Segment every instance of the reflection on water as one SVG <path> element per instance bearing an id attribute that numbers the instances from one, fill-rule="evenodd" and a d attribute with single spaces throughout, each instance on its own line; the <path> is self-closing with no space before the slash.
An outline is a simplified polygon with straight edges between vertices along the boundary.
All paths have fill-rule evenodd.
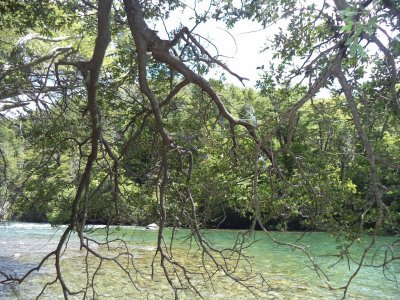
<path id="1" fill-rule="evenodd" d="M 187 266 L 192 284 L 199 287 L 204 299 L 341 299 L 342 291 L 328 288 L 343 286 L 357 266 L 343 258 L 333 269 L 329 267 L 338 261 L 335 239 L 327 234 L 315 233 L 305 235 L 299 243 L 308 248 L 329 279 L 320 276 L 310 268 L 310 262 L 305 255 L 288 247 L 278 246 L 261 233 L 256 233 L 255 242 L 244 252 L 254 262 L 252 266 L 242 262 L 238 268 L 238 276 L 243 275 L 252 268 L 254 273 L 262 273 L 268 284 L 268 293 L 256 293 L 255 297 L 249 291 L 225 277 L 221 271 L 215 270 L 212 260 L 203 257 L 193 243 L 189 248 L 188 230 L 178 230 L 172 249 L 176 262 Z M 154 257 L 157 232 L 144 230 L 143 228 L 126 226 L 113 229 L 109 239 L 119 237 L 128 243 L 114 241 L 112 250 L 102 245 L 91 244 L 96 251 L 109 258 L 121 254 L 119 261 L 126 269 L 121 269 L 114 261 L 101 260 L 92 256 L 85 257 L 86 252 L 80 250 L 76 235 L 72 235 L 62 259 L 62 271 L 69 288 L 74 291 L 82 290 L 95 273 L 94 289 L 89 288 L 89 293 L 76 295 L 76 299 L 158 299 L 173 299 L 174 295 L 164 276 L 158 257 L 153 270 L 151 264 Z M 0 271 L 8 274 L 21 275 L 38 264 L 45 254 L 54 250 L 65 227 L 54 228 L 47 224 L 11 223 L 0 228 Z M 381 268 L 369 268 L 365 267 L 354 280 L 348 294 L 349 299 L 399 299 L 400 287 L 385 278 Z M 0 299 L 35 299 L 45 284 L 55 279 L 54 258 L 50 258 L 39 271 L 35 272 L 21 285 L 0 285 Z M 222 249 L 232 246 L 239 231 L 223 230 L 210 230 L 205 233 L 205 239 L 214 246 Z M 393 242 L 396 238 L 380 237 L 373 253 L 366 263 L 376 262 L 381 259 L 385 249 L 383 245 Z M 63 299 L 61 288 L 57 283 L 47 288 L 41 299 Z M 400 261 L 394 261 L 385 271 L 388 279 L 396 279 L 400 274 Z M 275 238 L 287 242 L 296 242 L 301 233 L 273 233 Z M 92 239 L 104 240 L 105 236 L 101 226 L 93 227 Z M 195 274 L 205 266 L 211 273 L 212 283 Z M 181 299 L 192 299 L 199 298 L 191 292 L 180 292 Z M 169 266 L 166 271 L 172 275 L 176 272 L 182 276 L 182 272 Z M 131 258 L 124 255 L 127 246 L 132 254 Z M 354 253 L 359 252 L 362 248 L 361 241 Z M 257 277 L 251 280 L 255 283 L 261 279 Z M 126 270 L 130 272 L 131 278 L 127 277 Z M 397 248 L 395 255 L 400 255 Z M 5 279 L 0 274 L 0 280 Z"/>

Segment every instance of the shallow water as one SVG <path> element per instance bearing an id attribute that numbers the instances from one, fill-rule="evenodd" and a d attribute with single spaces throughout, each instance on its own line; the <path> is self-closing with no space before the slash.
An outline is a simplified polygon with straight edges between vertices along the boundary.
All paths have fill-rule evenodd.
<path id="1" fill-rule="evenodd" d="M 330 289 L 344 286 L 356 268 L 356 264 L 344 259 L 333 267 L 329 267 L 338 261 L 336 238 L 324 233 L 316 233 L 306 234 L 296 243 L 306 248 L 326 276 L 312 270 L 312 264 L 305 254 L 290 247 L 278 245 L 260 231 L 243 245 L 251 245 L 242 251 L 253 264 L 248 264 L 242 259 L 238 266 L 235 278 L 244 278 L 246 274 L 261 274 L 266 282 L 264 291 L 249 290 L 226 278 L 221 271 L 216 270 L 214 261 L 200 251 L 193 240 L 188 239 L 190 232 L 186 230 L 178 230 L 175 234 L 172 250 L 175 262 L 186 266 L 192 285 L 197 286 L 204 299 L 341 299 L 344 290 Z M 160 266 L 159 255 L 155 259 L 154 268 L 151 267 L 156 247 L 157 232 L 137 227 L 112 227 L 109 238 L 122 238 L 126 243 L 115 241 L 110 249 L 104 246 L 91 243 L 93 249 L 105 257 L 110 258 L 121 255 L 117 262 L 125 268 L 122 270 L 114 261 L 100 260 L 90 254 L 85 261 L 86 252 L 80 249 L 76 235 L 71 236 L 61 264 L 65 282 L 72 291 L 81 291 L 96 273 L 93 287 L 88 288 L 89 293 L 69 297 L 73 299 L 173 299 L 174 295 Z M 11 223 L 0 228 L 0 272 L 20 276 L 37 265 L 46 253 L 54 250 L 65 227 L 54 228 L 47 224 Z M 363 267 L 350 286 L 347 294 L 349 299 L 400 299 L 400 288 L 393 280 L 400 276 L 400 259 L 387 266 L 384 273 L 382 268 Z M 39 270 L 34 272 L 21 285 L 0 285 L 0 299 L 35 299 L 45 284 L 55 279 L 54 259 L 50 258 Z M 223 249 L 232 247 L 240 231 L 228 230 L 210 230 L 204 233 L 205 240 L 214 249 Z M 377 265 L 382 259 L 388 244 L 396 241 L 395 237 L 379 237 L 376 245 L 365 262 Z M 60 284 L 56 283 L 47 287 L 40 299 L 63 299 Z M 301 233 L 287 233 L 275 232 L 271 235 L 279 241 L 294 243 L 301 237 Z M 355 244 L 352 258 L 359 260 L 363 244 L 368 244 L 368 237 Z M 89 236 L 98 240 L 105 240 L 104 230 L 100 226 Z M 201 298 L 190 292 L 179 292 L 180 298 L 187 299 Z M 182 271 L 175 264 L 175 270 L 187 287 Z M 166 264 L 166 272 L 172 276 L 174 272 L 172 265 Z M 260 282 L 261 277 L 257 276 L 244 284 Z M 129 260 L 123 253 L 128 249 L 132 254 Z M 394 251 L 394 256 L 400 256 L 398 247 Z M 212 284 L 207 280 L 206 271 L 211 277 Z M 166 230 L 166 235 L 171 237 L 171 230 Z M 221 257 L 216 255 L 217 262 L 222 262 Z M 125 270 L 132 276 L 130 281 Z M 90 270 L 86 273 L 86 262 Z M 233 253 L 225 250 L 224 255 Z M 0 275 L 0 281 L 5 278 Z"/>

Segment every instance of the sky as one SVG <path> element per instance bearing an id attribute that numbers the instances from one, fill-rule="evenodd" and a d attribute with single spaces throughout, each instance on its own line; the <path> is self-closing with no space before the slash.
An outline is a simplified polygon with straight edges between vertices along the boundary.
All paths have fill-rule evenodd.
<path id="1" fill-rule="evenodd" d="M 227 65 L 231 70 L 241 76 L 250 79 L 244 83 L 249 87 L 253 87 L 260 77 L 260 73 L 257 69 L 260 65 L 267 64 L 273 57 L 268 53 L 259 53 L 264 48 L 267 38 L 272 38 L 274 30 L 270 27 L 264 30 L 260 25 L 250 21 L 239 21 L 233 29 L 227 29 L 224 23 L 220 21 L 211 20 L 199 25 L 194 32 L 208 40 L 218 48 L 218 52 L 221 61 Z M 183 14 L 179 12 L 171 16 L 165 23 L 167 29 L 170 30 L 177 27 L 180 23 L 190 29 L 194 25 L 194 21 L 190 19 L 191 15 L 189 10 Z M 155 23 L 152 28 L 159 31 L 159 35 L 163 38 L 167 38 L 167 34 L 163 31 L 164 25 L 161 23 Z M 241 85 L 240 81 L 225 71 L 227 82 L 239 85 Z M 216 48 L 209 44 L 207 49 L 213 55 L 217 54 Z M 220 67 L 216 67 L 217 74 L 223 70 Z"/>
<path id="2" fill-rule="evenodd" d="M 261 73 L 256 68 L 266 63 L 272 59 L 272 55 L 266 52 L 260 53 L 265 46 L 267 39 L 273 37 L 271 29 L 262 29 L 260 25 L 254 23 L 249 21 L 241 21 L 232 29 L 228 31 L 224 28 L 224 24 L 220 24 L 214 21 L 207 24 L 202 24 L 199 29 L 199 33 L 206 37 L 217 46 L 220 54 L 223 55 L 222 60 L 228 65 L 231 70 L 241 76 L 249 79 L 245 85 L 254 86 Z M 227 78 L 228 82 L 235 82 L 239 83 L 239 81 L 227 74 Z"/>
<path id="3" fill-rule="evenodd" d="M 280 27 L 285 27 L 286 23 L 275 24 L 264 29 L 261 25 L 254 22 L 242 20 L 236 23 L 235 27 L 228 30 L 223 22 L 218 22 L 214 20 L 210 20 L 205 23 L 201 24 L 196 28 L 195 32 L 215 44 L 220 55 L 220 60 L 225 63 L 234 72 L 241 76 L 250 79 L 245 82 L 246 87 L 255 87 L 256 81 L 261 78 L 261 72 L 256 68 L 262 65 L 268 66 L 273 54 L 267 51 L 260 52 L 267 45 L 268 41 L 273 42 L 274 34 L 279 32 Z M 183 11 L 177 10 L 171 13 L 171 17 L 165 21 L 165 27 L 169 30 L 176 28 L 181 24 L 189 28 L 194 25 L 194 11 L 190 9 L 190 5 L 196 3 L 196 0 L 181 0 L 187 4 L 189 8 Z M 240 81 L 225 71 L 226 82 L 241 86 Z M 164 23 L 154 24 L 154 29 L 159 31 L 159 35 L 163 38 L 168 38 L 164 31 L 163 33 Z M 330 92 L 326 89 L 322 89 L 317 96 L 317 98 L 325 98 L 330 96 Z M 216 67 L 214 73 L 212 71 L 209 76 L 218 78 L 222 68 Z M 373 44 L 368 46 L 370 54 L 378 50 Z M 386 38 L 378 30 L 378 37 L 387 44 Z M 314 2 L 318 5 L 321 4 L 320 0 L 302 0 L 307 3 Z M 206 49 L 214 55 L 218 53 L 211 46 Z M 198 11 L 204 11 L 205 8 L 197 7 Z M 203 5 L 207 5 L 208 1 L 202 1 Z M 389 28 L 385 28 L 387 32 L 391 33 Z M 233 0 L 234 3 L 239 0 Z M 367 73 L 371 71 L 366 69 Z M 332 7 L 334 3 L 330 3 Z"/>
<path id="4" fill-rule="evenodd" d="M 280 27 L 285 27 L 287 21 L 282 21 L 278 24 L 271 25 L 264 29 L 260 24 L 247 20 L 239 20 L 232 29 L 227 29 L 225 24 L 221 21 L 210 20 L 199 25 L 194 32 L 199 35 L 205 38 L 216 46 L 208 45 L 207 50 L 213 55 L 220 54 L 220 60 L 224 63 L 234 72 L 240 76 L 249 79 L 244 81 L 245 87 L 255 87 L 257 80 L 262 79 L 262 72 L 256 68 L 262 65 L 268 66 L 272 59 L 272 53 L 267 51 L 262 51 L 269 42 L 273 42 L 274 34 L 279 32 Z M 164 28 L 170 31 L 182 24 L 190 29 L 195 24 L 192 18 L 191 10 L 188 9 L 183 12 L 178 10 L 171 13 L 171 17 L 164 22 L 164 24 L 160 22 L 152 25 L 153 29 L 158 31 L 160 37 L 166 39 L 168 38 Z M 243 87 L 242 83 L 238 79 L 219 67 L 215 67 L 209 74 L 209 78 L 220 78 L 221 72 L 225 73 L 226 82 Z M 330 96 L 330 92 L 326 89 L 322 89 L 316 96 L 318 98 L 325 98 Z M 207 42 L 203 44 L 207 47 Z M 214 49 L 218 47 L 218 52 Z"/>

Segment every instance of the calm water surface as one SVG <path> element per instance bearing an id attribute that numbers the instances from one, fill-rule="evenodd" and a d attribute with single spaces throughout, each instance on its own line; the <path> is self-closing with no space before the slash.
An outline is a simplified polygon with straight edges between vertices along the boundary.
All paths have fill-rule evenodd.
<path id="1" fill-rule="evenodd" d="M 328 278 L 320 276 L 312 270 L 310 262 L 306 255 L 289 247 L 277 245 L 263 233 L 259 232 L 255 235 L 255 241 L 244 252 L 252 261 L 253 272 L 262 274 L 268 284 L 269 293 L 259 293 L 255 296 L 227 279 L 218 272 L 213 275 L 213 287 L 209 283 L 200 289 L 205 299 L 341 299 L 343 290 L 330 289 L 343 286 L 356 268 L 355 264 L 344 259 L 333 267 L 329 267 L 338 261 L 338 250 L 335 237 L 322 233 L 306 234 L 298 243 L 308 249 Z M 155 251 L 157 232 L 145 230 L 140 227 L 114 227 L 111 237 L 122 237 L 133 254 L 132 283 L 128 279 L 125 273 L 113 263 L 104 261 L 97 270 L 100 261 L 93 257 L 88 256 L 89 272 L 86 272 L 85 251 L 80 251 L 76 236 L 72 235 L 62 259 L 62 271 L 69 288 L 78 291 L 85 286 L 87 278 L 92 276 L 96 272 L 95 291 L 85 295 L 86 299 L 174 299 L 173 294 L 162 273 L 157 259 L 152 280 L 150 275 L 152 271 L 151 264 Z M 54 228 L 47 224 L 10 223 L 0 227 L 0 271 L 8 274 L 21 275 L 38 263 L 45 254 L 55 249 L 58 239 L 65 228 Z M 400 259 L 387 266 L 384 273 L 382 268 L 368 267 L 362 268 L 350 287 L 348 293 L 348 299 L 400 299 L 400 288 L 396 281 L 400 279 Z M 21 285 L 0 285 L 0 299 L 35 299 L 45 284 L 55 279 L 54 260 L 50 259 L 39 271 L 35 272 Z M 177 261 L 183 264 L 193 271 L 200 270 L 201 256 L 194 244 L 189 248 L 188 230 L 178 230 L 172 249 Z M 205 239 L 215 248 L 222 249 L 232 246 L 239 232 L 232 230 L 211 230 L 204 233 Z M 396 237 L 379 237 L 377 244 L 366 260 L 368 264 L 376 264 L 381 261 L 388 244 L 396 242 Z M 117 241 L 112 244 L 120 246 L 110 251 L 103 246 L 93 245 L 94 249 L 108 257 L 124 252 L 125 245 Z M 59 285 L 55 284 L 48 287 L 40 299 L 63 299 Z M 294 243 L 301 237 L 301 233 L 274 233 L 273 236 L 280 241 Z M 355 259 L 359 259 L 359 253 L 363 243 L 369 242 L 367 237 L 356 245 L 353 250 Z M 91 237 L 104 240 L 104 231 L 98 229 Z M 243 263 L 239 267 L 239 276 L 249 270 L 249 265 Z M 200 298 L 192 294 L 180 293 L 181 298 L 186 299 Z M 203 263 L 212 269 L 212 261 L 206 259 Z M 393 254 L 398 257 L 400 254 L 399 245 Z M 202 284 L 199 280 L 193 277 L 194 284 Z M 82 299 L 84 295 L 78 294 L 75 299 Z M 0 274 L 0 280 L 5 279 Z M 260 280 L 256 277 L 253 282 Z M 124 256 L 120 261 L 124 263 Z"/>

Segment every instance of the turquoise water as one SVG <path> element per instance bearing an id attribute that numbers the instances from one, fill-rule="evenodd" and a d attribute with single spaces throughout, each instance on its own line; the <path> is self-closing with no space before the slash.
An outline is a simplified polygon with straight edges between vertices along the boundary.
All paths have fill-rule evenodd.
<path id="1" fill-rule="evenodd" d="M 243 278 L 249 274 L 261 274 L 266 282 L 264 291 L 250 291 L 225 277 L 208 256 L 202 256 L 194 240 L 189 238 L 191 231 L 184 229 L 176 231 L 171 249 L 174 257 L 174 261 L 187 267 L 193 284 L 198 287 L 204 299 L 341 299 L 344 290 L 336 289 L 345 285 L 348 279 L 358 266 L 345 258 L 330 268 L 338 259 L 336 238 L 324 233 L 305 234 L 299 242 L 302 233 L 284 232 L 275 232 L 271 235 L 280 242 L 295 243 L 305 248 L 325 274 L 315 272 L 307 255 L 291 247 L 278 245 L 262 232 L 258 232 L 243 244 L 247 247 L 242 251 L 251 263 L 241 260 L 237 268 L 236 278 Z M 146 230 L 140 227 L 112 227 L 109 239 L 118 237 L 122 239 L 112 242 L 110 248 L 92 243 L 93 249 L 106 257 L 111 258 L 120 255 L 119 261 L 131 275 L 132 282 L 125 272 L 112 261 L 103 261 L 96 272 L 101 260 L 90 255 L 87 257 L 90 272 L 86 272 L 85 252 L 79 249 L 79 244 L 76 236 L 72 234 L 62 260 L 62 272 L 69 288 L 74 291 L 79 291 L 87 286 L 87 279 L 96 274 L 93 286 L 86 295 L 80 294 L 69 298 L 77 299 L 174 299 L 174 295 L 166 279 L 157 256 L 152 270 L 151 266 L 156 247 L 157 232 Z M 21 275 L 37 265 L 45 254 L 55 249 L 59 238 L 65 228 L 53 228 L 47 224 L 11 223 L 0 228 L 0 271 L 8 274 Z M 385 268 L 363 267 L 350 286 L 347 295 L 348 299 L 400 299 L 400 288 L 395 281 L 400 274 L 400 260 L 395 260 Z M 55 279 L 54 259 L 50 258 L 39 271 L 33 273 L 21 285 L 0 285 L 0 299 L 35 299 L 45 284 Z M 204 233 L 204 239 L 211 247 L 219 250 L 231 248 L 240 232 L 232 230 L 209 230 Z M 376 265 L 381 262 L 388 245 L 397 242 L 396 237 L 379 237 L 376 244 L 366 259 L 367 265 Z M 41 299 L 63 299 L 60 287 L 57 283 L 47 287 Z M 367 245 L 369 238 L 367 237 L 355 244 L 351 251 L 354 260 L 359 261 L 363 245 Z M 96 231 L 89 236 L 101 241 L 105 239 L 104 230 L 96 226 Z M 187 299 L 201 298 L 189 291 L 179 293 L 180 298 Z M 168 274 L 182 276 L 183 273 L 167 264 Z M 227 250 L 223 254 L 232 258 L 230 267 L 234 266 L 234 259 L 238 257 Z M 261 282 L 260 275 L 245 283 L 256 285 Z M 212 284 L 204 274 L 206 269 L 211 274 Z M 392 254 L 400 257 L 399 244 Z M 124 254 L 127 249 L 133 254 L 129 258 Z M 171 230 L 166 230 L 166 236 L 171 236 Z M 216 259 L 221 263 L 221 257 L 215 254 Z M 169 251 L 169 237 L 166 245 Z M 0 274 L 0 281 L 5 278 Z"/>

